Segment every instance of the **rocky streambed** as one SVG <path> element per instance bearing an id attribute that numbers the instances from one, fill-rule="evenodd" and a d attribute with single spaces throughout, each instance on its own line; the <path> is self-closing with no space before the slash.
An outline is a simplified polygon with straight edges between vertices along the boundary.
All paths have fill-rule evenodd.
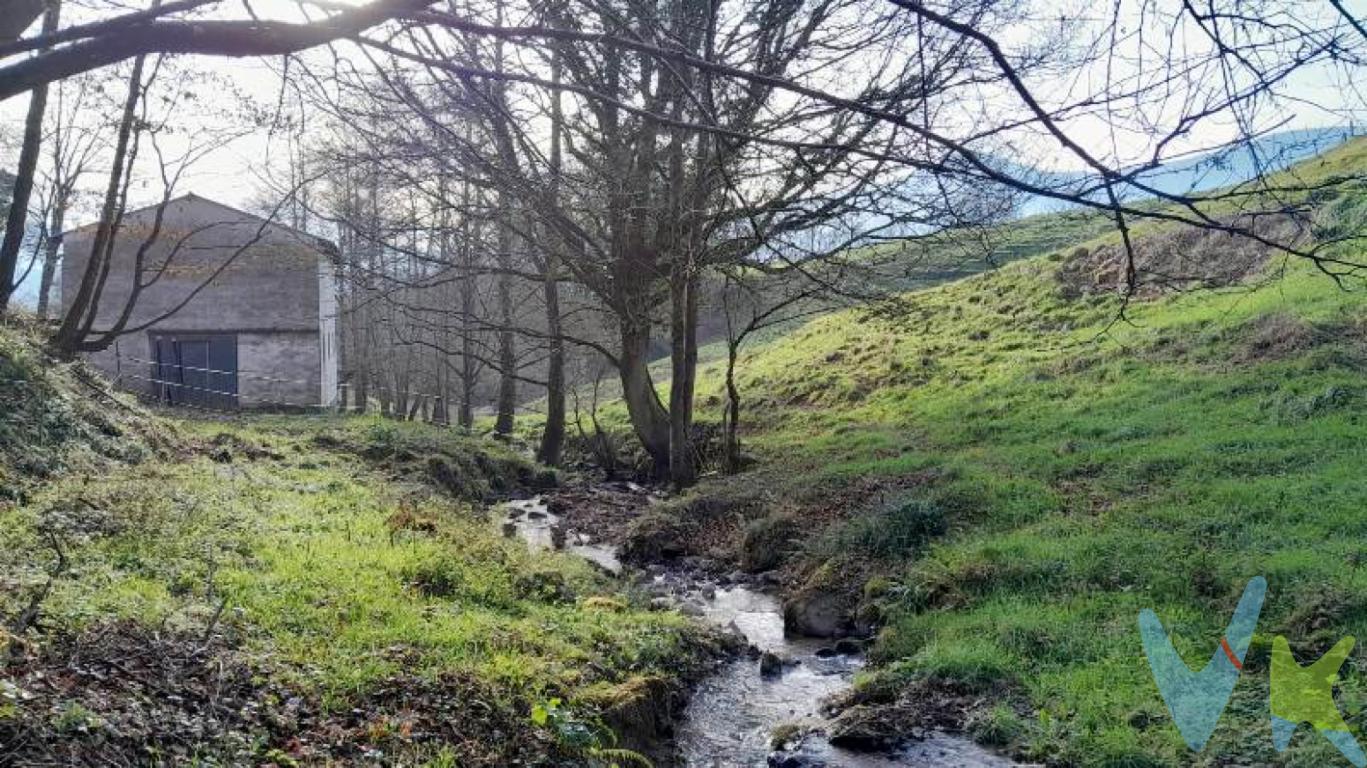
<path id="1" fill-rule="evenodd" d="M 674 567 L 656 564 L 641 572 L 624 568 L 610 539 L 577 530 L 541 496 L 507 503 L 497 510 L 506 536 L 520 535 L 533 550 L 560 549 L 582 556 L 610 573 L 637 581 L 661 608 L 672 608 L 742 636 L 749 651 L 725 662 L 695 688 L 674 730 L 675 764 L 689 768 L 880 768 L 894 766 L 949 766 L 979 768 L 1014 765 L 1012 761 L 990 752 L 962 737 L 936 730 L 917 731 L 893 741 L 863 727 L 860 719 L 831 715 L 826 703 L 850 689 L 855 674 L 864 664 L 863 643 L 856 640 L 832 641 L 789 637 L 785 631 L 781 602 L 762 580 L 738 573 L 717 576 L 703 563 L 693 560 Z M 625 485 L 612 491 L 618 503 L 636 493 L 641 504 L 648 502 L 644 488 Z"/>

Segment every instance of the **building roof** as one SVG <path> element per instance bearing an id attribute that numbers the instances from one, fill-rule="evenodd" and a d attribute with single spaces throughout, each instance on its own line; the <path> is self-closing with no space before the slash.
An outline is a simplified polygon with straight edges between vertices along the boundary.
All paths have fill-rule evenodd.
<path id="1" fill-rule="evenodd" d="M 263 217 L 194 193 L 187 193 L 168 200 L 125 212 L 125 216 L 153 210 L 160 206 L 183 201 L 195 201 L 206 203 L 246 218 L 264 223 L 273 228 L 287 232 L 312 244 L 328 254 L 337 254 L 338 250 L 334 243 L 326 239 L 294 227 L 267 219 Z M 91 229 L 98 225 L 98 220 L 67 230 L 59 235 L 63 238 L 70 234 Z"/>

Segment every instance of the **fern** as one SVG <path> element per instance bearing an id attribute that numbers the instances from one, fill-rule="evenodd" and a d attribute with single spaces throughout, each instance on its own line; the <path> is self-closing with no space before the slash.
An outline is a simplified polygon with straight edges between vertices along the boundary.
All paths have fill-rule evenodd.
<path id="1" fill-rule="evenodd" d="M 601 764 L 605 768 L 623 768 L 623 766 L 637 766 L 641 768 L 653 768 L 651 761 L 642 754 L 623 748 L 595 748 L 588 750 L 589 757 L 597 764 Z"/>
<path id="2" fill-rule="evenodd" d="M 553 698 L 532 707 L 530 718 L 533 724 L 547 728 L 553 733 L 560 746 L 574 755 L 587 758 L 592 765 L 602 768 L 623 768 L 630 765 L 639 768 L 653 768 L 651 761 L 643 755 L 631 750 L 601 745 L 617 743 L 617 736 L 599 720 L 588 722 L 575 717 L 560 698 Z"/>

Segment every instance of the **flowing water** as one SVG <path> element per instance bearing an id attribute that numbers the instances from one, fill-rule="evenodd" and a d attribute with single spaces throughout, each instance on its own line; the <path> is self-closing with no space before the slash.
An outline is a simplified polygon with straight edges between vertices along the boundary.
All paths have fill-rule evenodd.
<path id="1" fill-rule="evenodd" d="M 850 687 L 854 673 L 865 663 L 861 655 L 832 655 L 828 644 L 815 640 L 790 638 L 785 635 L 780 601 L 771 595 L 740 585 L 721 588 L 700 582 L 673 586 L 682 604 L 712 624 L 739 632 L 757 650 L 771 652 L 785 660 L 781 675 L 762 676 L 755 658 L 740 658 L 726 663 L 696 688 L 675 732 L 682 764 L 688 768 L 763 768 L 770 765 L 815 768 L 881 768 L 901 766 L 928 766 L 964 768 L 993 768 L 1016 765 L 958 736 L 933 731 L 888 754 L 852 752 L 831 745 L 820 734 L 829 721 L 822 712 L 822 701 Z M 561 528 L 561 522 L 538 497 L 505 505 L 504 532 L 521 535 L 533 549 L 561 548 L 584 557 L 614 574 L 622 570 L 613 548 L 592 542 L 584 535 Z M 813 732 L 783 752 L 775 752 L 770 742 L 773 729 L 784 724 L 805 724 Z M 655 577 L 657 584 L 669 578 L 661 574 Z"/>
<path id="2" fill-rule="evenodd" d="M 838 748 L 816 735 L 804 739 L 789 753 L 775 754 L 769 738 L 775 727 L 788 723 L 805 724 L 819 731 L 828 723 L 821 710 L 822 701 L 850 687 L 854 673 L 864 665 L 859 655 L 830 655 L 828 644 L 816 640 L 787 638 L 784 631 L 781 606 L 776 597 L 743 587 L 706 591 L 701 604 L 704 618 L 722 627 L 734 627 L 756 648 L 776 654 L 786 661 L 782 675 L 763 677 L 754 659 L 739 659 L 729 663 L 695 690 L 676 734 L 687 768 L 753 768 L 770 764 L 838 768 L 879 768 L 889 766 L 958 766 L 966 768 L 986 768 L 1013 764 L 965 739 L 934 731 L 891 754 L 860 753 Z"/>
<path id="3" fill-rule="evenodd" d="M 544 500 L 539 496 L 510 502 L 503 505 L 505 516 L 503 523 L 505 532 L 514 531 L 523 538 L 533 550 L 561 549 L 584 558 L 611 574 L 616 575 L 621 574 L 622 566 L 613 547 L 595 543 L 587 534 L 565 529 L 558 516 L 549 511 Z"/>

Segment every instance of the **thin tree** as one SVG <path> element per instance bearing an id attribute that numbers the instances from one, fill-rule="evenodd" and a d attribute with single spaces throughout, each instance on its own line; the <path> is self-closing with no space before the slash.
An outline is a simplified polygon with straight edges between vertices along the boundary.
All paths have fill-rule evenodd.
<path id="1" fill-rule="evenodd" d="M 25 122 L 23 140 L 4 229 L 3 237 L 0 241 L 0 317 L 6 313 L 13 293 L 17 288 L 16 275 L 20 251 L 27 229 L 30 201 L 40 154 L 48 91 L 47 81 L 36 85 L 31 92 Z M 60 0 L 48 0 L 42 27 L 44 36 L 57 31 L 60 18 Z"/>
<path id="2" fill-rule="evenodd" d="M 53 115 L 52 129 L 46 141 L 48 148 L 48 169 L 43 182 L 44 194 L 45 224 L 43 262 L 40 278 L 37 311 L 38 317 L 49 317 L 52 291 L 60 258 L 61 236 L 65 230 L 68 214 L 75 201 L 82 178 L 91 171 L 105 140 L 98 126 L 82 124 L 82 117 L 89 107 L 93 83 L 89 78 L 77 78 L 60 82 L 57 87 L 57 107 Z"/>

